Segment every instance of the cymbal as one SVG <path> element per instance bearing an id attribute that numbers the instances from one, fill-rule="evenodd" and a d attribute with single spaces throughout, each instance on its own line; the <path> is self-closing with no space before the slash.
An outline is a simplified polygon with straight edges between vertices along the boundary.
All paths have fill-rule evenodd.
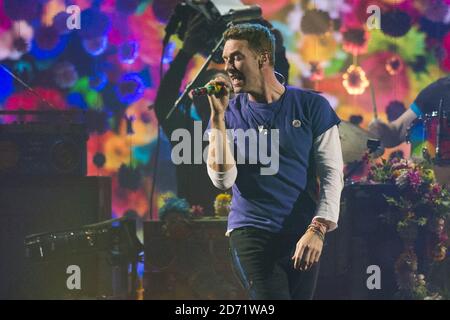
<path id="1" fill-rule="evenodd" d="M 338 127 L 340 137 L 344 163 L 347 164 L 354 161 L 360 161 L 365 153 L 368 149 L 367 145 L 367 141 L 374 138 L 369 132 L 349 122 L 345 121 L 341 121 Z M 378 148 L 376 152 L 372 154 L 372 157 L 377 157 L 381 156 L 384 152 L 384 148 Z"/>

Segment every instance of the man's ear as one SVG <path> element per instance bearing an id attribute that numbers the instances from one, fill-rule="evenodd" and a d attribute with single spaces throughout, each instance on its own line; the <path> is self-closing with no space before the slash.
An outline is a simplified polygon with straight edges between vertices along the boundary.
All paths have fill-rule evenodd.
<path id="1" fill-rule="evenodd" d="M 268 58 L 268 54 L 267 52 L 263 52 L 265 53 L 261 54 L 259 61 L 259 68 L 262 68 L 263 65 L 268 63 L 269 59 Z"/>

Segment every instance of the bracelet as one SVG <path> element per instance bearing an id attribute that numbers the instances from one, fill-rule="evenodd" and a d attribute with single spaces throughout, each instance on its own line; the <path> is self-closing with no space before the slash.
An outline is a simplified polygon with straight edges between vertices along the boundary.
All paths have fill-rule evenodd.
<path id="1" fill-rule="evenodd" d="M 316 229 L 322 233 L 324 236 L 328 230 L 328 226 L 327 225 L 316 220 L 313 220 L 311 224 L 307 227 L 310 228 L 310 227 Z"/>
<path id="2" fill-rule="evenodd" d="M 324 241 L 324 234 L 321 233 L 321 232 L 314 228 L 308 228 L 307 232 L 308 231 L 312 231 L 315 234 L 320 238 L 323 243 Z"/>

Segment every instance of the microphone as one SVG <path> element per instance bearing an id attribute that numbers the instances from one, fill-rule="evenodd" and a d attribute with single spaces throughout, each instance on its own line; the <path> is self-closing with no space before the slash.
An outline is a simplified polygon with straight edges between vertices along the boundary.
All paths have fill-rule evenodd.
<path id="1" fill-rule="evenodd" d="M 191 94 L 194 96 L 200 96 L 217 94 L 221 92 L 224 87 L 224 85 L 218 84 L 211 84 L 203 87 L 199 87 L 192 90 L 191 89 Z"/>
<path id="2" fill-rule="evenodd" d="M 236 9 L 230 9 L 228 13 L 225 15 L 223 17 L 226 22 L 230 21 L 234 23 L 247 22 L 245 21 L 260 19 L 262 15 L 262 10 L 260 6 L 256 5 L 252 5 L 250 6 L 246 6 L 242 8 Z"/>
<path id="3" fill-rule="evenodd" d="M 177 4 L 165 28 L 165 36 L 163 40 L 163 46 L 167 45 L 172 35 L 176 34 L 180 27 L 180 22 L 181 24 L 184 20 L 188 18 L 187 15 L 187 10 L 188 10 L 186 2 L 182 2 Z"/>

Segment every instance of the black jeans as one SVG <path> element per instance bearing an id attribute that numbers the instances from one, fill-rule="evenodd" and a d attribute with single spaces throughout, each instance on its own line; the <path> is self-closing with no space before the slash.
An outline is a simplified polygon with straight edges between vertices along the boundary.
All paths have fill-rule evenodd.
<path id="1" fill-rule="evenodd" d="M 230 235 L 230 251 L 234 269 L 244 287 L 247 291 L 250 299 L 259 300 L 304 300 L 313 298 L 318 275 L 319 265 L 317 264 L 307 271 L 303 271 L 295 270 L 291 258 L 294 254 L 297 242 L 303 234 L 282 235 L 251 227 L 243 227 L 232 231 Z"/>

